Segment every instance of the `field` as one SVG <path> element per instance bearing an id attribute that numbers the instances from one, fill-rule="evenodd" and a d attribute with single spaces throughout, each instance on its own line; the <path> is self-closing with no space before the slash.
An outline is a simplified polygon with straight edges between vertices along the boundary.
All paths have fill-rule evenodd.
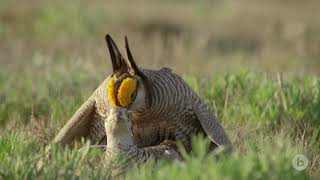
<path id="1" fill-rule="evenodd" d="M 111 71 L 111 65 L 104 39 L 106 33 L 112 34 L 119 46 L 123 49 L 124 35 L 128 36 L 132 50 L 138 64 L 143 67 L 157 69 L 163 66 L 170 67 L 184 78 L 188 83 L 215 111 L 235 146 L 236 150 L 232 155 L 225 155 L 220 152 L 207 156 L 203 154 L 208 140 L 200 137 L 194 139 L 195 149 L 193 154 L 185 156 L 186 162 L 161 162 L 154 167 L 147 163 L 138 169 L 131 169 L 125 178 L 133 179 L 314 179 L 320 177 L 320 31 L 320 22 L 314 17 L 319 17 L 320 13 L 317 9 L 320 5 L 319 1 L 260 1 L 250 0 L 228 1 L 172 1 L 140 0 L 133 3 L 129 1 L 61 1 L 38 0 L 20 1 L 0 0 L 0 179 L 70 179 L 106 179 L 110 170 L 97 158 L 102 156 L 101 152 L 89 150 L 85 144 L 83 150 L 55 147 L 51 162 L 45 162 L 44 169 L 36 170 L 36 164 L 44 155 L 44 148 L 53 138 L 62 126 Z M 307 157 L 309 163 L 306 169 L 298 172 L 291 163 L 297 154 L 302 154 Z"/>

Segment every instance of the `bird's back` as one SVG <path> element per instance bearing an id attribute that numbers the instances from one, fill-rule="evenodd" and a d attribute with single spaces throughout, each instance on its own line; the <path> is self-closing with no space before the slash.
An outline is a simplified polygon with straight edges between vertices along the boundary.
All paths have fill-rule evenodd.
<path id="1" fill-rule="evenodd" d="M 196 101 L 199 97 L 195 93 L 180 76 L 177 75 L 167 68 L 163 68 L 160 70 L 144 70 L 143 72 L 147 77 L 151 85 L 151 94 L 152 99 L 151 108 L 147 111 L 140 113 L 132 113 L 133 129 L 134 136 L 137 144 L 143 147 L 146 146 L 154 145 L 165 140 L 180 140 L 190 151 L 191 147 L 191 136 L 198 133 L 203 132 L 202 127 L 192 109 L 192 103 Z"/>

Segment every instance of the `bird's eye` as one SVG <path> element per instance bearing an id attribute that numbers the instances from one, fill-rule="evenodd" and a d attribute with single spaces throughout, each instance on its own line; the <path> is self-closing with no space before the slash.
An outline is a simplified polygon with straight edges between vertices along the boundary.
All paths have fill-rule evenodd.
<path id="1" fill-rule="evenodd" d="M 131 100 L 135 98 L 137 94 L 137 91 L 134 91 L 131 95 Z"/>

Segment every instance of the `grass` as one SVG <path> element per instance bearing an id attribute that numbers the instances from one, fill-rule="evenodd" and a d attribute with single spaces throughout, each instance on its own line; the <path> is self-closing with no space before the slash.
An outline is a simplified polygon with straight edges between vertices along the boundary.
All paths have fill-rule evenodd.
<path id="1" fill-rule="evenodd" d="M 221 73 L 236 71 L 239 66 L 256 70 L 275 72 L 285 72 L 290 75 L 313 74 L 319 74 L 319 60 L 320 24 L 314 17 L 319 15 L 317 9 L 319 2 L 314 0 L 281 2 L 275 1 L 269 1 L 259 2 L 254 0 L 228 1 L 209 1 L 205 0 L 198 2 L 189 1 L 184 3 L 177 1 L 154 1 L 140 0 L 133 3 L 126 1 L 111 1 L 107 3 L 101 0 L 91 1 L 79 0 L 71 2 L 60 0 L 53 2 L 46 0 L 42 1 L 34 0 L 16 3 L 17 1 L 1 0 L 0 16 L 1 60 L 6 62 L 5 67 L 24 68 L 36 56 L 42 57 L 49 61 L 63 58 L 65 61 L 78 58 L 94 62 L 99 73 L 106 71 L 97 65 L 105 62 L 105 44 L 103 38 L 106 33 L 111 33 L 123 50 L 124 42 L 124 35 L 128 35 L 134 55 L 143 66 L 157 68 L 165 65 L 172 67 L 179 73 L 195 73 L 211 77 L 213 71 Z M 198 62 L 198 66 L 193 66 L 194 62 Z"/>
<path id="2" fill-rule="evenodd" d="M 187 81 L 205 100 L 212 108 L 216 108 L 220 120 L 223 124 L 235 145 L 237 151 L 230 156 L 223 156 L 217 160 L 212 156 L 203 156 L 206 141 L 202 139 L 195 139 L 195 154 L 185 156 L 187 162 L 163 162 L 153 168 L 148 165 L 141 167 L 140 172 L 135 169 L 129 172 L 128 178 L 148 179 L 152 177 L 162 179 L 182 177 L 188 179 L 200 178 L 205 179 L 217 178 L 230 179 L 246 179 L 250 178 L 263 179 L 282 179 L 286 177 L 308 179 L 319 175 L 319 131 L 320 79 L 316 77 L 309 77 L 286 80 L 280 80 L 270 75 L 248 71 L 241 71 L 235 74 L 219 75 L 212 79 L 205 79 L 192 76 L 184 76 Z M 100 79 L 90 75 L 82 76 L 86 71 L 80 68 L 73 71 L 67 79 L 59 77 L 60 66 L 56 69 L 52 67 L 46 76 L 38 76 L 32 75 L 27 72 L 11 76 L 7 79 L 2 73 L 0 86 L 2 90 L 0 95 L 3 99 L 0 112 L 2 127 L 0 142 L 2 149 L 0 153 L 0 168 L 1 176 L 6 179 L 36 178 L 90 178 L 94 177 L 99 178 L 107 176 L 109 172 L 96 157 L 103 154 L 94 151 L 58 148 L 54 152 L 53 160 L 46 163 L 45 168 L 40 171 L 35 170 L 36 163 L 43 154 L 43 149 L 50 141 L 64 123 L 90 94 L 97 85 Z M 309 160 L 309 167 L 303 171 L 297 171 L 292 166 L 292 159 L 297 154 L 305 154 Z M 30 118 L 33 106 L 37 118 Z M 82 84 L 86 84 L 86 88 L 82 88 Z"/>
<path id="3" fill-rule="evenodd" d="M 33 0 L 20 2 L 8 0 L 1 0 L 0 6 L 0 179 L 89 179 L 105 179 L 109 174 L 109 169 L 101 163 L 102 152 L 91 150 L 83 143 L 84 149 L 55 147 L 53 151 L 53 159 L 46 163 L 41 171 L 36 170 L 36 162 L 44 156 L 44 148 L 53 138 L 68 119 L 110 72 L 111 65 L 103 38 L 106 33 L 111 33 L 122 51 L 124 35 L 128 35 L 133 54 L 141 67 L 154 68 L 169 66 L 179 73 L 202 98 L 214 109 L 235 146 L 236 150 L 234 154 L 226 156 L 218 152 L 212 155 L 204 156 L 207 140 L 200 137 L 194 139 L 195 151 L 192 155 L 184 155 L 186 162 L 161 162 L 156 165 L 147 163 L 141 166 L 139 170 L 133 169 L 126 174 L 127 179 L 269 179 L 315 179 L 320 176 L 320 89 L 319 66 L 320 24 L 315 17 L 319 16 L 319 2 L 314 0 L 301 1 L 260 1 L 250 0 L 228 1 L 156 1 L 139 0 L 133 3 L 126 1 L 92 1 L 78 0 L 70 2 L 59 0 L 53 2 Z M 308 168 L 300 172 L 293 168 L 292 161 L 296 154 L 304 154 L 309 160 Z"/>

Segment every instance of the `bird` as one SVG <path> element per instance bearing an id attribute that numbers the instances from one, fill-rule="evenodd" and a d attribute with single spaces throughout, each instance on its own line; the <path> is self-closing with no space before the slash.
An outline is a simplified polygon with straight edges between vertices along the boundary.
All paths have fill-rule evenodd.
<path id="1" fill-rule="evenodd" d="M 58 133 L 52 142 L 54 144 L 70 145 L 82 138 L 89 140 L 92 145 L 108 145 L 108 139 L 105 130 L 104 121 L 112 108 L 119 107 L 125 108 L 128 112 L 128 116 L 132 124 L 132 131 L 134 144 L 139 148 L 151 147 L 154 149 L 166 147 L 170 148 L 177 142 L 181 142 L 187 152 L 192 151 L 192 138 L 194 135 L 203 134 L 211 140 L 210 151 L 222 146 L 231 149 L 233 148 L 232 144 L 224 129 L 219 122 L 214 112 L 209 107 L 187 83 L 177 74 L 173 72 L 170 68 L 164 67 L 158 70 L 148 69 L 138 67 L 129 47 L 128 39 L 125 35 L 125 48 L 127 56 L 125 59 L 121 54 L 111 35 L 107 34 L 105 39 L 110 55 L 112 66 L 112 73 L 106 77 L 93 93 L 79 108 Z"/>
<path id="2" fill-rule="evenodd" d="M 107 140 L 106 150 L 105 151 L 105 163 L 109 169 L 110 168 L 112 177 L 117 177 L 121 175 L 134 165 L 138 165 L 142 162 L 149 160 L 157 160 L 161 159 L 172 160 L 181 160 L 181 158 L 174 147 L 168 148 L 168 146 L 163 146 L 163 148 L 158 147 L 154 150 L 152 147 L 138 148 L 134 142 L 132 131 L 132 124 L 126 109 L 122 107 L 113 107 L 109 112 L 108 116 L 104 119 L 104 123 Z"/>

